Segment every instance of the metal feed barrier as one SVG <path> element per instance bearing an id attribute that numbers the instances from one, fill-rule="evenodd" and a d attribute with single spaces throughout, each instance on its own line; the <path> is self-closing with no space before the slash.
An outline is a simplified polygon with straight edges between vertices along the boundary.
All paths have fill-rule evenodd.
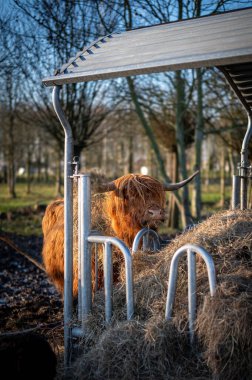
<path id="1" fill-rule="evenodd" d="M 135 237 L 132 246 L 132 252 L 133 254 L 137 252 L 139 250 L 139 246 L 142 239 L 142 250 L 145 251 L 150 251 L 154 252 L 158 251 L 166 245 L 167 245 L 169 241 L 167 240 L 162 240 L 156 231 L 153 230 L 146 227 L 145 227 L 138 232 Z"/>
<path id="2" fill-rule="evenodd" d="M 216 289 L 216 276 L 214 264 L 213 260 L 211 256 L 206 250 L 201 247 L 191 244 L 186 244 L 177 250 L 173 256 L 170 267 L 169 280 L 168 286 L 166 306 L 165 317 L 168 320 L 172 318 L 172 310 L 174 302 L 175 296 L 179 259 L 187 252 L 188 272 L 188 306 L 189 322 L 190 340 L 193 344 L 194 334 L 194 326 L 196 315 L 196 262 L 195 253 L 199 254 L 205 262 L 207 268 L 210 291 L 211 296 L 214 296 Z"/>
<path id="3" fill-rule="evenodd" d="M 151 250 L 154 251 L 160 250 L 161 245 L 159 236 L 156 231 L 153 230 L 146 227 L 146 228 L 141 229 L 136 235 L 133 242 L 132 247 L 132 253 L 136 253 L 139 249 L 139 246 L 142 239 L 142 250 L 145 251 Z"/>
<path id="4" fill-rule="evenodd" d="M 91 263 L 92 255 L 91 244 L 94 243 L 97 250 L 97 244 L 104 244 L 104 279 L 105 301 L 105 319 L 108 323 L 112 316 L 112 297 L 113 277 L 112 246 L 115 246 L 123 255 L 125 264 L 126 284 L 126 296 L 127 320 L 131 320 L 134 313 L 133 285 L 132 268 L 132 256 L 127 246 L 118 238 L 106 236 L 101 236 L 96 234 L 92 234 L 90 230 L 91 220 L 91 201 L 90 174 L 77 174 L 74 176 L 78 178 L 78 249 L 79 253 L 78 262 L 78 279 L 79 283 L 78 294 L 78 318 L 82 325 L 81 328 L 74 328 L 72 332 L 73 336 L 81 336 L 85 334 L 85 323 L 87 316 L 92 312 L 92 267 Z M 98 273 L 97 262 L 98 258 L 95 256 L 95 281 L 97 287 L 97 277 Z"/>

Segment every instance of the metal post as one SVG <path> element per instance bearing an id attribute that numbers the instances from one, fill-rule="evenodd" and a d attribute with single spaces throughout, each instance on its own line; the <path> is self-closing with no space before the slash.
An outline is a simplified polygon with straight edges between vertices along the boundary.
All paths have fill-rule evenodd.
<path id="1" fill-rule="evenodd" d="M 133 284 L 133 276 L 132 261 L 132 257 L 130 252 L 128 248 L 125 244 L 124 242 L 119 239 L 114 237 L 100 236 L 90 235 L 87 240 L 91 243 L 101 243 L 103 244 L 108 243 L 113 245 L 117 247 L 123 255 L 125 264 L 126 289 L 126 296 L 127 316 L 127 320 L 131 320 L 133 316 L 134 312 L 134 307 Z"/>
<path id="2" fill-rule="evenodd" d="M 95 245 L 95 292 L 99 291 L 98 290 L 98 248 L 96 243 Z"/>
<path id="3" fill-rule="evenodd" d="M 240 204 L 241 209 L 246 209 L 247 207 L 247 197 L 248 177 L 248 169 L 249 165 L 248 156 L 248 147 L 250 139 L 252 135 L 252 131 L 251 114 L 248 114 L 248 124 L 246 133 L 242 144 L 241 155 L 241 165 L 240 169 L 241 183 L 241 195 Z"/>
<path id="4" fill-rule="evenodd" d="M 81 264 L 80 266 L 81 260 L 81 235 L 82 231 L 81 224 L 81 199 L 80 186 L 78 176 L 76 178 L 77 182 L 78 200 L 78 319 L 81 323 L 82 319 L 82 303 L 81 284 Z"/>
<path id="5" fill-rule="evenodd" d="M 188 274 L 188 317 L 189 321 L 190 341 L 192 345 L 194 337 L 193 331 L 194 333 L 194 323 L 196 316 L 196 261 L 195 254 L 191 249 L 187 249 Z"/>
<path id="6" fill-rule="evenodd" d="M 113 269 L 112 258 L 112 250 L 111 245 L 109 242 L 105 242 L 104 251 L 104 280 L 105 300 L 105 319 L 107 323 L 109 323 L 111 319 L 112 315 L 112 294 L 113 276 L 113 272 L 112 267 Z"/>
<path id="7" fill-rule="evenodd" d="M 131 320 L 133 318 L 134 310 L 133 278 L 132 267 L 132 256 L 127 246 L 120 239 L 113 237 L 93 235 L 91 234 L 88 238 L 89 243 L 101 244 L 105 245 L 105 249 L 104 253 L 105 257 L 104 273 L 105 301 L 105 316 L 106 322 L 110 321 L 112 314 L 112 286 L 113 282 L 112 261 L 112 252 L 111 245 L 116 246 L 123 255 L 125 263 L 126 285 L 126 298 L 127 316 L 127 320 Z M 85 332 L 83 328 L 77 327 L 72 328 L 72 335 L 76 337 L 81 337 L 85 336 Z"/>
<path id="8" fill-rule="evenodd" d="M 52 94 L 52 100 L 54 108 L 64 130 L 65 136 L 64 168 L 64 343 L 65 349 L 64 360 L 65 368 L 67 368 L 70 362 L 71 332 L 70 324 L 72 317 L 73 289 L 73 206 L 72 183 L 72 167 L 73 145 L 72 129 L 64 113 L 60 104 L 59 98 L 60 86 L 54 86 Z"/>
<path id="9" fill-rule="evenodd" d="M 149 229 L 146 227 L 137 232 L 132 245 L 132 253 L 136 253 L 138 250 L 139 245 L 142 238 L 143 238 L 143 242 L 145 242 L 145 246 L 146 246 L 146 242 L 144 239 L 146 235 L 151 236 L 153 236 L 152 237 L 154 241 L 154 248 L 157 250 L 161 249 L 160 248 L 160 240 L 159 236 L 155 230 Z"/>
<path id="10" fill-rule="evenodd" d="M 91 266 L 91 254 L 90 245 L 88 242 L 88 237 L 90 233 L 91 213 L 91 199 L 90 178 L 90 174 L 83 174 L 85 175 L 80 175 L 78 179 L 79 183 L 80 203 L 79 205 L 80 209 L 80 222 L 79 226 L 80 230 L 80 255 L 81 257 L 80 262 L 81 270 L 80 268 L 81 278 L 81 304 L 82 310 L 81 314 L 82 320 L 83 325 L 82 326 L 84 330 L 85 326 L 85 320 L 88 315 L 91 311 L 92 307 L 92 289 Z"/>
<path id="11" fill-rule="evenodd" d="M 231 209 L 233 210 L 237 208 L 240 204 L 240 192 L 241 192 L 240 188 L 241 180 L 240 176 L 234 175 L 233 174 L 232 191 L 232 200 Z"/>
<path id="12" fill-rule="evenodd" d="M 208 252 L 201 247 L 191 244 L 186 244 L 177 250 L 173 256 L 170 267 L 169 280 L 165 313 L 165 317 L 168 321 L 172 316 L 172 310 L 175 297 L 177 274 L 178 270 L 178 266 L 179 260 L 184 254 L 187 250 L 188 264 L 188 271 L 190 272 L 188 275 L 188 299 L 189 319 L 190 339 L 193 343 L 194 329 L 194 324 L 196 313 L 196 273 L 194 252 L 200 255 L 204 260 L 207 267 L 208 277 L 211 297 L 215 294 L 216 286 L 216 277 L 214 263 L 212 258 Z"/>
<path id="13" fill-rule="evenodd" d="M 144 251 L 146 251 L 151 248 L 150 247 L 149 235 L 148 231 L 143 235 L 142 242 L 142 250 Z"/>

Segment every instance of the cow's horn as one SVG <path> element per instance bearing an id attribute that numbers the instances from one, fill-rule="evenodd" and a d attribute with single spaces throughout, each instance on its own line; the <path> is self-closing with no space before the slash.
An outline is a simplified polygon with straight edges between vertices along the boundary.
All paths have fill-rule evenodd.
<path id="1" fill-rule="evenodd" d="M 164 184 L 163 187 L 165 191 L 173 191 L 177 190 L 182 187 L 184 186 L 194 178 L 199 172 L 199 170 L 194 173 L 188 178 L 178 183 L 176 183 Z"/>
<path id="2" fill-rule="evenodd" d="M 116 190 L 116 186 L 114 182 L 113 181 L 111 182 L 99 184 L 97 186 L 97 190 L 96 188 L 97 193 L 101 193 L 108 192 Z"/>

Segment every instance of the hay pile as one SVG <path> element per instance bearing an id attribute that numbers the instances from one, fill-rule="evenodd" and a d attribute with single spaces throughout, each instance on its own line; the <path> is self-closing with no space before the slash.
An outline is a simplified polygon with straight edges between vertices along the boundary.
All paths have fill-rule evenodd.
<path id="1" fill-rule="evenodd" d="M 233 380 L 252 378 L 251 335 L 252 309 L 251 294 L 252 210 L 240 211 L 219 212 L 173 240 L 170 245 L 158 254 L 152 255 L 136 254 L 134 258 L 135 310 L 135 320 L 131 322 L 122 321 L 126 318 L 125 301 L 125 292 L 123 283 L 117 286 L 114 292 L 114 314 L 111 326 L 106 330 L 101 318 L 104 313 L 102 292 L 96 294 L 96 303 L 93 316 L 87 321 L 87 334 L 82 343 L 83 352 L 74 364 L 72 378 L 79 379 L 181 379 L 206 379 L 213 378 Z M 180 266 L 174 310 L 174 319 L 170 322 L 164 321 L 165 306 L 167 291 L 167 283 L 171 258 L 177 249 L 187 243 L 193 243 L 204 247 L 213 257 L 216 267 L 218 288 L 216 296 L 212 299 L 208 295 L 209 287 L 204 263 L 198 259 L 197 272 L 197 302 L 196 339 L 193 349 L 189 346 L 187 311 L 187 279 L 186 260 L 183 260 Z M 123 282 L 125 276 L 122 270 L 121 277 Z"/>

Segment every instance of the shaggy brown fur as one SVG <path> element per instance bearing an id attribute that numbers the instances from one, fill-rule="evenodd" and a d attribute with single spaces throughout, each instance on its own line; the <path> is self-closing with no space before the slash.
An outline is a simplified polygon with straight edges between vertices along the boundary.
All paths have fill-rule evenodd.
<path id="1" fill-rule="evenodd" d="M 157 180 L 147 175 L 129 174 L 116 179 L 114 182 L 117 188 L 116 190 L 108 193 L 107 194 L 104 204 L 104 209 L 108 219 L 110 220 L 112 228 L 116 236 L 123 240 L 131 248 L 135 236 L 140 229 L 147 225 L 152 229 L 156 229 L 161 220 L 150 220 L 147 215 L 149 209 L 164 209 L 165 203 L 165 192 L 162 184 Z"/>
<path id="2" fill-rule="evenodd" d="M 63 294 L 64 286 L 64 202 L 62 198 L 58 200 L 54 201 L 50 204 L 48 206 L 42 221 L 42 228 L 44 239 L 43 244 L 43 248 L 42 253 L 43 261 L 47 274 L 61 294 Z M 74 293 L 78 292 L 78 278 L 74 274 L 74 283 L 73 285 L 75 289 Z"/>
<path id="3" fill-rule="evenodd" d="M 119 178 L 114 181 L 117 189 L 107 194 L 104 201 L 102 197 L 92 196 L 92 229 L 102 230 L 101 233 L 118 236 L 130 247 L 136 234 L 144 225 L 149 225 L 150 228 L 156 229 L 161 220 L 153 218 L 150 223 L 148 212 L 149 209 L 163 209 L 165 204 L 165 194 L 162 184 L 154 178 L 143 175 L 130 174 Z M 63 199 L 54 200 L 47 208 L 42 223 L 42 228 L 44 236 L 44 242 L 42 254 L 44 264 L 47 274 L 61 294 L 63 294 L 64 284 L 64 203 Z M 74 246 L 73 251 L 73 292 L 75 298 L 78 293 L 78 264 L 77 260 L 78 256 L 77 241 L 78 228 L 77 219 L 77 193 L 76 186 L 74 186 L 74 197 L 73 204 L 74 212 L 73 229 L 74 235 L 73 242 Z M 119 281 L 119 275 L 121 267 L 121 255 L 115 255 L 114 259 L 113 278 L 115 283 Z M 102 255 L 101 253 L 98 283 L 99 288 L 103 286 Z M 94 274 L 94 262 L 92 262 L 92 271 Z"/>

